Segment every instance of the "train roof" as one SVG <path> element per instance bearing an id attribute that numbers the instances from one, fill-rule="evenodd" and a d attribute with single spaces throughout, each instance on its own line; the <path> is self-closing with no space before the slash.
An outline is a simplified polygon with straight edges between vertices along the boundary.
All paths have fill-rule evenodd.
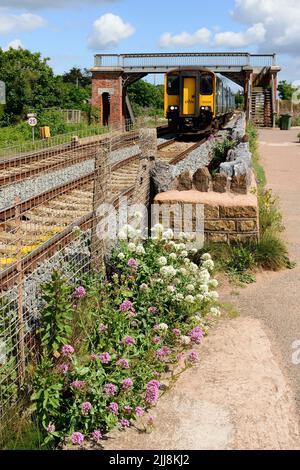
<path id="1" fill-rule="evenodd" d="M 215 75 L 215 72 L 212 71 L 208 68 L 196 66 L 180 66 L 178 67 L 174 67 L 174 69 L 170 69 L 166 74 L 175 73 L 173 72 L 191 71 L 199 71 L 208 72 Z"/>

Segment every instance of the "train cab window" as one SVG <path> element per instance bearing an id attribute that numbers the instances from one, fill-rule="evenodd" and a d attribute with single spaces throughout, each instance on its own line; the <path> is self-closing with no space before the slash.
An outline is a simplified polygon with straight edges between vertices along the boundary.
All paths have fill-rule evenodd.
<path id="1" fill-rule="evenodd" d="M 210 75 L 206 74 L 202 74 L 200 78 L 200 94 L 203 95 L 211 95 L 213 92 L 213 77 Z"/>
<path id="2" fill-rule="evenodd" d="M 168 95 L 179 95 L 179 76 L 168 76 L 167 79 L 167 91 Z"/>

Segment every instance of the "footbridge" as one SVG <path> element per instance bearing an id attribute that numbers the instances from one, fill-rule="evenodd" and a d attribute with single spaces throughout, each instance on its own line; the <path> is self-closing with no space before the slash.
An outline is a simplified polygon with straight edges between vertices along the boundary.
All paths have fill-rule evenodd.
<path id="1" fill-rule="evenodd" d="M 281 68 L 276 63 L 276 54 L 254 54 L 238 52 L 234 53 L 218 53 L 158 53 L 136 54 L 96 54 L 94 65 L 92 69 L 92 105 L 100 109 L 101 123 L 108 124 L 123 125 L 126 119 L 134 119 L 127 94 L 127 87 L 131 84 L 149 74 L 163 74 L 175 68 L 194 67 L 204 67 L 223 75 L 244 89 L 245 99 L 245 109 L 248 119 L 252 119 L 258 125 L 268 127 L 274 126 L 276 111 L 276 101 L 277 75 Z"/>

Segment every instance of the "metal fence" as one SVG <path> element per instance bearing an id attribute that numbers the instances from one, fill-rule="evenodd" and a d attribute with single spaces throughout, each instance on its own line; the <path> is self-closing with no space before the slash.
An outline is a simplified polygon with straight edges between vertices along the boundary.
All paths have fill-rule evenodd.
<path id="1" fill-rule="evenodd" d="M 38 159 L 18 165 L 10 181 L 0 187 L 0 432 L 13 416 L 12 410 L 25 408 L 30 394 L 30 382 L 39 358 L 40 348 L 38 330 L 43 307 L 42 286 L 49 279 L 54 269 L 59 268 L 74 286 L 83 272 L 103 269 L 104 256 L 109 248 L 109 242 L 99 236 L 98 227 L 112 207 L 118 210 L 120 194 L 131 202 L 147 204 L 149 199 L 149 169 L 150 155 L 156 148 L 156 130 L 132 131 L 124 134 L 121 129 L 97 138 L 77 140 L 68 148 L 54 154 L 53 148 L 49 151 L 53 160 L 37 170 Z M 99 214 L 99 209 L 101 205 L 109 208 Z M 47 157 L 42 151 L 41 160 Z M 149 134 L 152 139 L 149 146 Z"/>

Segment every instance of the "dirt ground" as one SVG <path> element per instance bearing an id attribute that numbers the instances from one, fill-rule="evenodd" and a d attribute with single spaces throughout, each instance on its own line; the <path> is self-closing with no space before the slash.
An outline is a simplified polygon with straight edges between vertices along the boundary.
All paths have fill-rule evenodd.
<path id="1" fill-rule="evenodd" d="M 259 320 L 248 318 L 237 318 L 230 320 L 221 320 L 217 327 L 198 348 L 201 354 L 201 362 L 195 367 L 182 374 L 174 387 L 163 396 L 151 413 L 155 420 L 155 426 L 150 435 L 139 431 L 143 426 L 137 422 L 137 427 L 121 432 L 117 430 L 110 433 L 108 440 L 104 441 L 104 449 L 135 450 L 146 449 L 150 450 L 263 449 L 299 449 L 299 432 L 293 395 L 274 357 L 269 340 L 263 329 Z"/>
<path id="2" fill-rule="evenodd" d="M 265 273 L 258 275 L 257 282 L 244 289 L 236 289 L 226 283 L 221 287 L 221 300 L 231 303 L 240 313 L 239 318 L 222 320 L 200 347 L 201 361 L 198 366 L 182 374 L 174 387 L 163 396 L 151 413 L 155 418 L 155 427 L 150 435 L 143 433 L 139 424 L 125 432 L 113 431 L 104 443 L 104 449 L 172 449 L 176 450 L 207 449 L 300 449 L 299 419 L 300 403 L 300 365 L 292 363 L 293 341 L 300 339 L 300 149 L 297 137 L 298 129 L 289 131 L 271 130 L 260 130 L 260 151 L 266 171 L 268 184 L 280 198 L 291 256 L 298 264 L 295 269 L 274 273 Z"/>

